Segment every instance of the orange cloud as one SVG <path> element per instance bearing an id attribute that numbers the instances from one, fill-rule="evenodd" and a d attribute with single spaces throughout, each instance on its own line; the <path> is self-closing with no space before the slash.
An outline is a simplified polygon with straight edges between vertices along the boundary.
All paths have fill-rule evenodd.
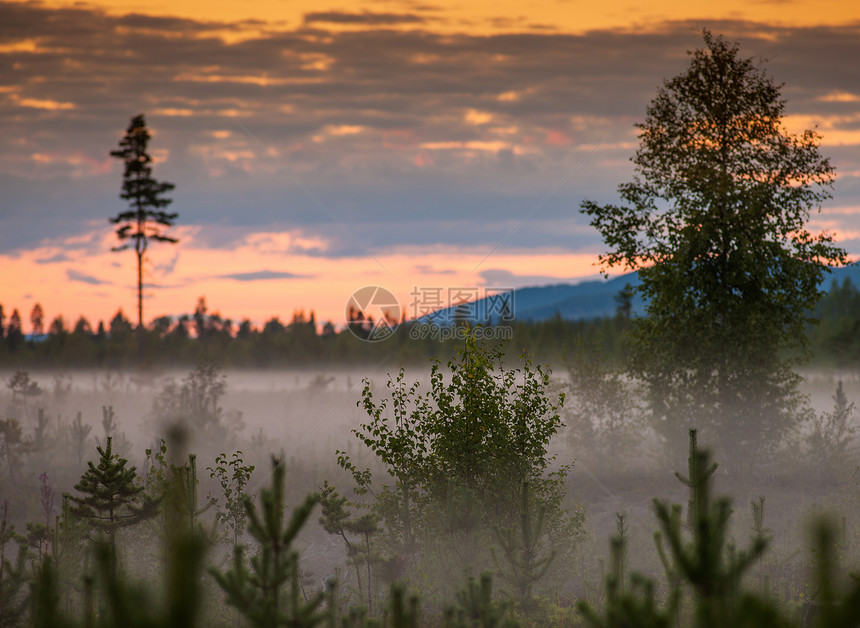
<path id="1" fill-rule="evenodd" d="M 49 99 L 43 99 L 25 98 L 21 97 L 16 94 L 12 94 L 11 99 L 19 106 L 37 109 L 42 109 L 54 111 L 59 110 L 72 110 L 76 108 L 75 103 L 65 102 L 61 102 Z"/>
<path id="2" fill-rule="evenodd" d="M 555 32 L 579 33 L 606 28 L 645 29 L 667 19 L 695 21 L 700 24 L 726 19 L 756 21 L 773 26 L 821 25 L 842 24 L 860 21 L 860 5 L 840 0 L 820 0 L 813 4 L 798 2 L 750 2 L 743 0 L 728 0 L 712 4 L 692 3 L 682 0 L 661 0 L 645 4 L 633 5 L 622 0 L 610 0 L 585 6 L 549 0 L 529 2 L 527 15 L 520 0 L 473 0 L 465 3 L 454 0 L 438 0 L 429 5 L 413 4 L 407 12 L 402 2 L 387 0 L 352 3 L 348 12 L 342 11 L 343 3 L 297 0 L 287 3 L 270 0 L 246 0 L 242 2 L 211 3 L 207 0 L 152 0 L 143 5 L 137 0 L 91 0 L 90 4 L 113 14 L 138 13 L 155 16 L 177 16 L 209 22 L 237 23 L 237 28 L 223 29 L 222 36 L 235 38 L 243 31 L 262 31 L 280 25 L 297 25 L 311 21 L 342 30 L 383 27 L 398 30 L 432 29 L 438 32 L 505 33 L 530 31 L 545 32 L 549 26 Z M 79 4 L 77 0 L 44 0 L 48 7 L 72 7 Z M 218 32 L 214 24 L 210 32 Z M 763 28 L 760 36 L 768 33 Z"/>
<path id="3" fill-rule="evenodd" d="M 572 141 L 568 135 L 560 131 L 548 131 L 546 134 L 546 143 L 550 145 L 559 146 L 567 146 L 571 145 Z"/>

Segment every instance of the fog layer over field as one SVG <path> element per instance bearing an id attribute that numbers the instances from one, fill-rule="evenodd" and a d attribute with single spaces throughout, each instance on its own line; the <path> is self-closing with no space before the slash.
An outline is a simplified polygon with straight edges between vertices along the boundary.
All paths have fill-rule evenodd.
<path id="1" fill-rule="evenodd" d="M 270 455 L 283 456 L 287 464 L 287 503 L 294 505 L 327 482 L 352 499 L 354 479 L 337 464 L 336 450 L 348 452 L 356 468 L 373 467 L 376 483 L 391 482 L 369 450 L 351 432 L 369 417 L 358 405 L 366 376 L 377 399 L 386 397 L 387 369 L 356 371 L 226 371 L 207 364 L 195 370 L 152 373 L 99 371 L 75 372 L 0 373 L 0 404 L 7 419 L 17 418 L 23 433 L 17 440 L 5 422 L 0 485 L 10 521 L 23 531 L 27 523 L 58 514 L 62 493 L 72 492 L 88 461 L 97 459 L 96 445 L 111 435 L 114 448 L 143 474 L 152 462 L 143 451 L 155 449 L 177 421 L 187 429 L 186 451 L 197 453 L 201 495 L 223 500 L 217 480 L 209 475 L 218 455 L 239 452 L 244 464 L 256 466 L 245 490 L 254 496 L 271 481 Z M 629 539 L 631 566 L 655 576 L 660 573 L 652 536 L 655 529 L 652 497 L 685 504 L 687 492 L 672 473 L 686 470 L 686 451 L 665 452 L 654 433 L 643 427 L 642 417 L 629 416 L 629 425 L 608 423 L 606 418 L 584 416 L 591 411 L 566 372 L 554 373 L 551 390 L 566 390 L 569 396 L 562 417 L 565 424 L 549 445 L 556 458 L 550 468 L 573 465 L 564 481 L 564 505 L 584 521 L 584 533 L 574 551 L 575 559 L 549 587 L 557 595 L 588 599 L 597 589 L 607 555 L 607 538 L 616 532 L 617 514 L 623 513 Z M 743 468 L 723 463 L 716 473 L 716 493 L 731 495 L 735 506 L 732 531 L 741 545 L 750 535 L 750 502 L 766 497 L 766 525 L 774 538 L 768 573 L 776 587 L 796 582 L 808 563 L 802 551 L 810 517 L 830 509 L 841 517 L 844 558 L 851 562 L 860 547 L 860 506 L 855 492 L 856 470 L 852 433 L 857 417 L 852 411 L 846 432 L 839 436 L 846 447 L 841 459 L 816 457 L 826 451 L 809 437 L 814 423 L 804 425 L 776 458 L 760 465 L 754 460 Z M 313 518 L 300 537 L 306 579 L 311 589 L 336 572 L 349 583 L 352 574 L 341 538 L 325 533 Z M 860 381 L 854 373 L 806 372 L 802 389 L 817 414 L 832 412 L 834 391 L 841 380 L 849 401 L 860 396 Z M 404 380 L 428 388 L 430 371 L 409 370 Z M 196 408 L 198 419 L 188 417 L 188 407 Z M 43 488 L 48 484 L 52 492 L 47 504 Z M 708 447 L 706 435 L 699 442 Z"/>

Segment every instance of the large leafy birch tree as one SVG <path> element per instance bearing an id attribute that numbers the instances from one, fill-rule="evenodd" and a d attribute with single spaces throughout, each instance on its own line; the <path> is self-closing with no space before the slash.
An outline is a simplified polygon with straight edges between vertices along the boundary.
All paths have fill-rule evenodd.
<path id="1" fill-rule="evenodd" d="M 638 270 L 648 312 L 634 324 L 633 372 L 646 384 L 656 429 L 679 446 L 689 427 L 701 426 L 710 440 L 722 443 L 725 455 L 764 452 L 779 442 L 796 419 L 797 381 L 789 355 L 805 355 L 805 324 L 820 294 L 819 285 L 829 266 L 845 263 L 846 255 L 829 234 L 809 231 L 810 218 L 830 196 L 835 170 L 819 150 L 820 137 L 812 130 L 791 135 L 782 123 L 786 102 L 777 83 L 754 60 L 739 55 L 739 46 L 704 30 L 704 48 L 693 51 L 686 71 L 664 83 L 647 109 L 644 123 L 638 125 L 640 146 L 632 160 L 635 165 L 633 180 L 618 187 L 621 203 L 602 205 L 587 200 L 581 205 L 609 248 L 601 257 L 604 266 Z"/>

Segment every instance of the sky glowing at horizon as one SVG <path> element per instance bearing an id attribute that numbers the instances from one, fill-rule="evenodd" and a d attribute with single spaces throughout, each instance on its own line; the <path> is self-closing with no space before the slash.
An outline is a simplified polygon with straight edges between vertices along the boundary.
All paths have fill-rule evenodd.
<path id="1" fill-rule="evenodd" d="M 484 290 L 563 282 L 596 275 L 600 238 L 578 211 L 581 200 L 614 201 L 617 185 L 629 179 L 638 123 L 662 80 L 684 70 L 687 50 L 700 46 L 703 26 L 740 42 L 742 54 L 762 59 L 787 98 L 785 125 L 794 133 L 815 126 L 838 174 L 833 199 L 813 220 L 813 227 L 830 229 L 853 257 L 860 254 L 860 7 L 850 1 L 701 4 L 674 1 L 634 5 L 610 1 L 587 7 L 564 0 L 420 3 L 414 0 L 341 3 L 257 1 L 238 3 L 112 1 L 84 3 L 65 1 L 0 2 L 0 265 L 0 300 L 7 314 L 17 307 L 26 325 L 33 304 L 40 302 L 49 320 L 61 313 L 70 325 L 83 314 L 95 325 L 121 309 L 134 319 L 136 271 L 132 252 L 111 253 L 116 240 L 107 218 L 120 212 L 121 164 L 109 157 L 133 115 L 144 113 L 153 135 L 154 177 L 175 183 L 178 245 L 153 244 L 147 257 L 145 319 L 191 312 L 200 296 L 225 318 L 286 321 L 299 309 L 341 326 L 349 296 L 364 285 L 379 284 L 391 290 L 410 314 L 415 288 L 472 288 Z"/>

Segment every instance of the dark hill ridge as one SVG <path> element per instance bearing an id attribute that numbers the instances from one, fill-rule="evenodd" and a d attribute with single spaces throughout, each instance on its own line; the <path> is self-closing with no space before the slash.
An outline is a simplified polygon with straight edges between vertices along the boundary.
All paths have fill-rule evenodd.
<path id="1" fill-rule="evenodd" d="M 461 320 L 495 323 L 505 320 L 512 314 L 516 320 L 534 322 L 545 321 L 558 315 L 567 320 L 591 319 L 615 315 L 617 305 L 616 297 L 626 284 L 639 285 L 638 273 L 630 273 L 605 280 L 589 280 L 574 284 L 559 284 L 518 288 L 509 292 L 496 294 L 476 301 L 441 310 L 426 316 L 421 320 L 442 325 Z M 821 288 L 828 291 L 833 281 L 841 283 L 847 278 L 856 286 L 860 286 L 860 264 L 834 269 L 824 278 Z M 633 314 L 644 312 L 644 301 L 637 295 L 633 301 Z"/>
<path id="2" fill-rule="evenodd" d="M 597 318 L 614 315 L 617 306 L 616 297 L 628 283 L 635 287 L 639 282 L 638 277 L 634 272 L 606 280 L 593 280 L 575 284 L 563 284 L 540 287 L 526 287 L 513 291 L 513 299 L 515 315 L 518 320 L 535 322 L 550 319 L 558 314 L 564 319 L 572 320 Z M 633 299 L 633 311 L 638 314 L 644 310 L 644 303 L 638 295 Z"/>

